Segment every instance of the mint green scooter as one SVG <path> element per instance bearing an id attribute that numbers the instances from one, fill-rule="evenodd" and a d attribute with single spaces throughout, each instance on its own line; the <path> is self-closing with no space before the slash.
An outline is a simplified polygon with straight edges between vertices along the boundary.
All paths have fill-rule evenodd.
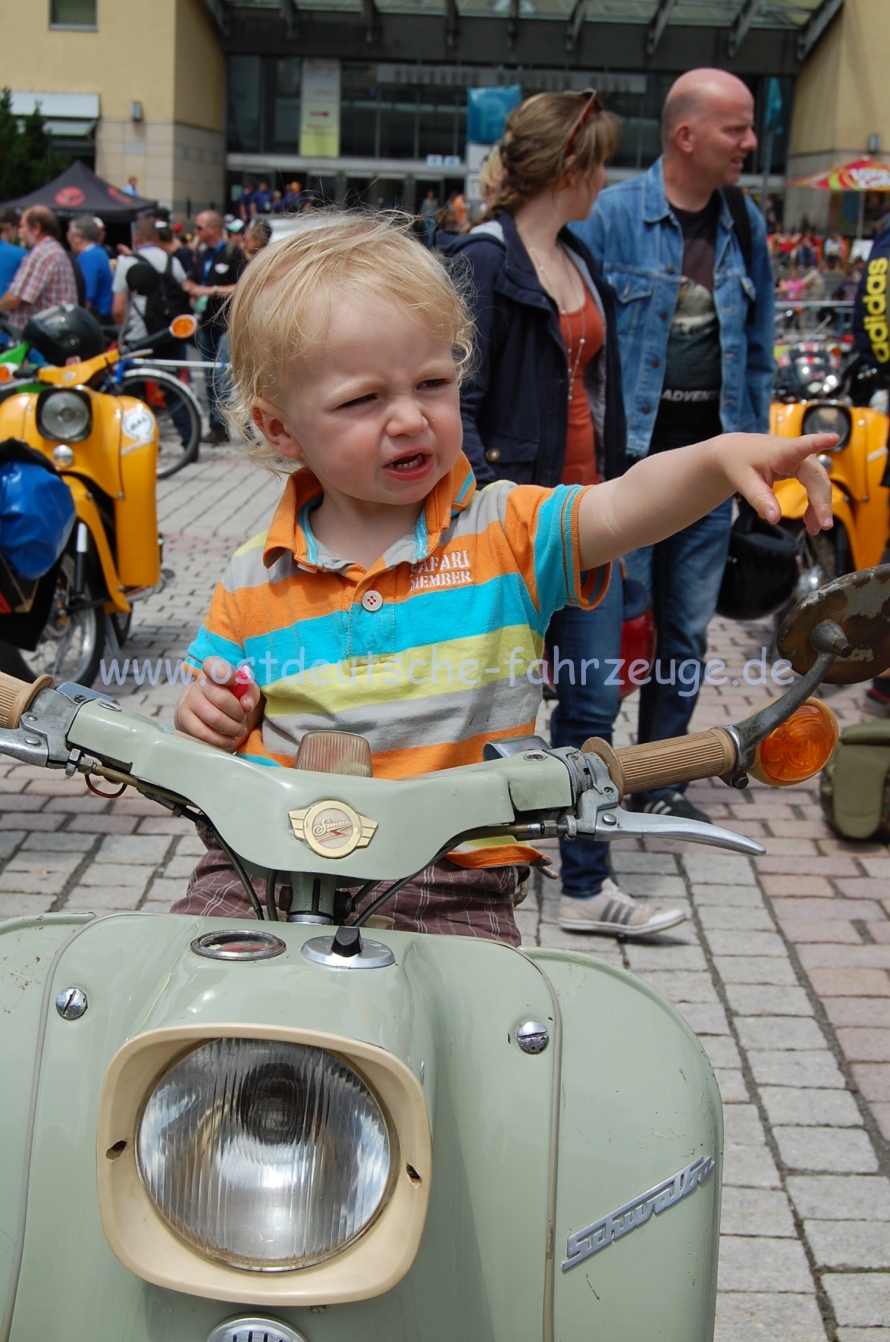
<path id="1" fill-rule="evenodd" d="M 309 741 L 327 752 L 327 770 L 262 768 L 176 734 L 79 685 L 25 684 L 0 676 L 0 752 L 17 760 L 127 783 L 166 807 L 213 826 L 255 902 L 255 920 L 63 913 L 0 923 L 0 1342 L 589 1342 L 707 1342 L 713 1336 L 723 1139 L 720 1096 L 705 1052 L 679 1014 L 647 984 L 586 954 L 381 930 L 365 921 L 388 896 L 375 899 L 358 925 L 341 926 L 344 889 L 406 879 L 467 838 L 654 835 L 692 839 L 746 854 L 764 851 L 755 842 L 715 826 L 625 811 L 622 796 L 652 785 L 717 775 L 741 787 L 750 772 L 779 783 L 799 781 L 821 767 L 835 739 L 832 715 L 807 697 L 822 679 L 863 680 L 890 662 L 890 567 L 836 581 L 808 597 L 787 617 L 779 645 L 801 677 L 782 698 L 735 726 L 618 752 L 593 739 L 580 750 L 551 749 L 535 737 L 497 745 L 482 764 L 397 782 L 368 778 L 361 742 L 333 733 Z M 248 877 L 290 885 L 290 910 L 259 901 Z"/>

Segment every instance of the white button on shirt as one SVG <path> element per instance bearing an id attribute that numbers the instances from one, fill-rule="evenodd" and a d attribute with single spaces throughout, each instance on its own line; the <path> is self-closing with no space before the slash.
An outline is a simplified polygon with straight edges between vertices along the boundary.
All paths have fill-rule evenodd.
<path id="1" fill-rule="evenodd" d="M 361 604 L 364 609 L 369 612 L 375 612 L 380 609 L 383 603 L 383 599 L 380 593 L 375 590 L 369 590 L 361 597 Z"/>

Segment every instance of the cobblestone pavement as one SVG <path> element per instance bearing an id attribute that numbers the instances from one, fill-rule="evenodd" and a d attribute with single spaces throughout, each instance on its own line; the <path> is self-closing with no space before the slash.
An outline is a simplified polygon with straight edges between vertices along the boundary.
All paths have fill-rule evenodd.
<path id="1" fill-rule="evenodd" d="M 525 942 L 584 949 L 642 975 L 674 1002 L 699 1036 L 714 1065 L 725 1103 L 726 1137 L 717 1341 L 876 1342 L 890 1335 L 890 858 L 886 845 L 843 843 L 827 829 L 813 787 L 733 793 L 717 783 L 697 785 L 689 793 L 716 819 L 764 841 L 768 855 L 753 860 L 670 842 L 625 843 L 613 853 L 615 875 L 623 887 L 643 900 L 683 906 L 690 918 L 672 933 L 639 945 L 567 935 L 556 926 L 559 883 L 541 882 L 517 914 Z M 93 798 L 78 781 L 12 764 L 0 766 L 0 917 L 65 908 L 166 910 L 180 892 L 201 848 L 188 824 L 129 794 L 114 803 Z M 143 661 L 181 657 L 231 549 L 268 520 L 280 488 L 272 478 L 243 465 L 234 449 L 204 449 L 203 461 L 158 486 L 167 562 L 178 578 L 165 593 L 138 608 L 126 653 L 143 679 L 112 690 L 137 710 L 170 722 L 176 687 L 147 682 Z M 695 720 L 702 727 L 736 719 L 769 691 L 744 681 L 744 662 L 759 656 L 767 629 L 714 622 L 711 654 L 725 658 L 731 679 L 725 686 L 704 688 Z M 863 689 L 832 693 L 831 701 L 843 722 L 858 721 Z M 618 743 L 629 743 L 634 699 L 620 721 Z"/>

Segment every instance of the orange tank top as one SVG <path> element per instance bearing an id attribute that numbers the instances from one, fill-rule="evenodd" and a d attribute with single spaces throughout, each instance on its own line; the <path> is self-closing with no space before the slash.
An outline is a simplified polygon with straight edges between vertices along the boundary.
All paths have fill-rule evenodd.
<path id="1" fill-rule="evenodd" d="M 599 479 L 596 462 L 594 426 L 585 385 L 585 372 L 589 363 L 602 348 L 604 337 L 603 321 L 597 304 L 585 285 L 585 300 L 583 306 L 574 312 L 560 314 L 560 326 L 566 353 L 570 382 L 568 405 L 566 453 L 561 483 L 586 485 L 598 483 Z"/>

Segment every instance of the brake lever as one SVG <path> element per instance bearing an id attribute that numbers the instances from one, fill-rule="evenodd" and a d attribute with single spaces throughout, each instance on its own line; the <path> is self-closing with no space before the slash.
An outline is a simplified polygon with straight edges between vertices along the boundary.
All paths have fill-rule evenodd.
<path id="1" fill-rule="evenodd" d="M 603 841 L 610 841 L 622 837 L 644 837 L 671 838 L 706 844 L 751 856 L 762 855 L 767 851 L 761 843 L 718 826 L 685 818 L 642 812 L 630 812 L 619 806 L 611 805 L 603 806 L 594 789 L 583 794 L 578 804 L 577 835 Z"/>

